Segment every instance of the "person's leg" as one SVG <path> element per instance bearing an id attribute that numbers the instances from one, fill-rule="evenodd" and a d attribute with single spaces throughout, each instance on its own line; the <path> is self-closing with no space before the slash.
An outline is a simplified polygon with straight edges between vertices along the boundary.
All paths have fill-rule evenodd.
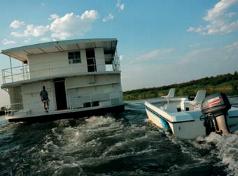
<path id="1" fill-rule="evenodd" d="M 44 100 L 42 100 L 43 106 L 44 110 L 45 108 L 45 104 Z"/>
<path id="2" fill-rule="evenodd" d="M 49 107 L 49 100 L 47 100 L 46 103 L 46 111 L 48 111 Z"/>
<path id="3" fill-rule="evenodd" d="M 46 112 L 47 110 L 47 101 L 45 100 L 43 101 L 44 109 Z"/>
<path id="4" fill-rule="evenodd" d="M 46 101 L 44 99 L 43 104 L 44 104 L 44 108 L 46 111 Z"/>

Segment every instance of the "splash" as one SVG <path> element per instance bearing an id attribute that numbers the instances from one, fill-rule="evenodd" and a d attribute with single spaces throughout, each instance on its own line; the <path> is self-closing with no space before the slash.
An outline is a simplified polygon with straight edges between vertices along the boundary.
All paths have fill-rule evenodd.
<path id="1" fill-rule="evenodd" d="M 231 175 L 233 175 L 238 176 L 238 132 L 236 132 L 234 133 L 226 136 L 222 136 L 215 133 L 212 133 L 208 136 L 204 138 L 202 137 L 197 138 L 197 140 L 193 142 L 193 143 L 196 148 L 209 150 L 210 151 L 209 154 L 215 156 L 216 156 L 220 159 L 223 164 L 228 166 L 227 171 Z"/>

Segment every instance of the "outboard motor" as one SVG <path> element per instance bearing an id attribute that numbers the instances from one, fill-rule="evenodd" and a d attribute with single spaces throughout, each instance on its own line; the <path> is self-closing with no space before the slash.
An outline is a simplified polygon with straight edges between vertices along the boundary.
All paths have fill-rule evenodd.
<path id="1" fill-rule="evenodd" d="M 222 135 L 226 135 L 230 133 L 229 128 L 227 124 L 227 119 L 228 111 L 231 107 L 231 105 L 227 97 L 224 93 L 216 93 L 218 94 L 213 94 L 209 96 L 208 96 L 203 100 L 201 108 L 203 115 L 204 113 L 205 119 L 204 124 L 206 128 L 206 132 L 207 136 L 210 132 L 216 131 L 215 132 Z"/>

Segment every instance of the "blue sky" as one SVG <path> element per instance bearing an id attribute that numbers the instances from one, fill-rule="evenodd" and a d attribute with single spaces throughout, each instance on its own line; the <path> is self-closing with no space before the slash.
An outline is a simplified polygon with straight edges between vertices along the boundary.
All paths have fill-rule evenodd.
<path id="1" fill-rule="evenodd" d="M 128 90 L 147 87 L 159 86 L 182 82 L 203 77 L 226 73 L 232 73 L 238 69 L 238 0 L 168 0 L 164 1 L 160 0 L 79 0 L 43 0 L 23 1 L 15 0 L 7 1 L 1 1 L 0 32 L 0 50 L 25 45 L 48 41 L 81 38 L 96 38 L 115 37 L 119 40 L 118 47 L 118 51 L 121 59 L 122 81 L 123 90 Z M 9 62 L 6 56 L 0 54 L 0 69 L 9 67 Z M 9 102 L 6 92 L 0 91 L 0 106 Z M 20 64 L 15 61 L 15 65 Z"/>

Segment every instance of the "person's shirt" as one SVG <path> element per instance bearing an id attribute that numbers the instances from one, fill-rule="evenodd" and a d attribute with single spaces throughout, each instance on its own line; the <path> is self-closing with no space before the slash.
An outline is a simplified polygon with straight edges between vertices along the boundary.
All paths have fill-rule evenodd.
<path id="1" fill-rule="evenodd" d="M 43 90 L 40 92 L 41 100 L 48 100 L 48 92 L 46 90 Z"/>

